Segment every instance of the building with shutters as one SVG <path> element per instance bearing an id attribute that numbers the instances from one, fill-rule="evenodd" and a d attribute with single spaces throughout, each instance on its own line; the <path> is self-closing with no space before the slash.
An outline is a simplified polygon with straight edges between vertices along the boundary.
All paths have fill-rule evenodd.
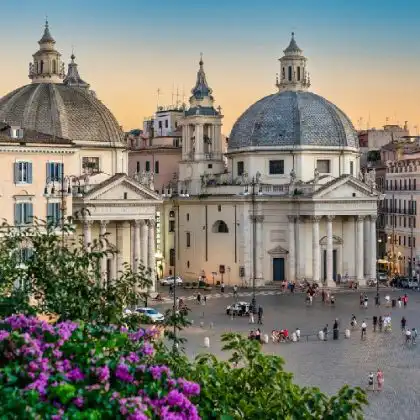
<path id="1" fill-rule="evenodd" d="M 111 246 L 118 250 L 117 255 L 101 260 L 101 269 L 104 279 L 113 280 L 126 262 L 137 268 L 139 261 L 156 271 L 156 209 L 161 203 L 160 196 L 154 191 L 153 176 L 134 178 L 128 176 L 128 153 L 122 130 L 112 113 L 97 97 L 88 83 L 81 78 L 73 53 L 66 69 L 46 21 L 44 32 L 29 67 L 30 83 L 7 94 L 0 99 L 0 163 L 1 179 L 0 204 L 1 214 L 10 225 L 19 226 L 32 223 L 34 217 L 60 222 L 70 215 L 76 216 L 77 235 L 83 238 L 84 246 L 88 247 L 92 241 L 106 234 Z"/>

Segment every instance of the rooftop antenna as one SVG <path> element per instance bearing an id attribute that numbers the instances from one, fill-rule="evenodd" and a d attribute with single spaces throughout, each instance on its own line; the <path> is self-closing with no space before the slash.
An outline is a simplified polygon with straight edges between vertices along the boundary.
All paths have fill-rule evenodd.
<path id="1" fill-rule="evenodd" d="M 157 111 L 159 107 L 159 100 L 161 92 L 161 90 L 159 87 L 157 90 Z"/>
<path id="2" fill-rule="evenodd" d="M 174 83 L 173 81 L 172 88 L 172 93 L 171 106 L 173 109 L 174 105 Z"/>
<path id="3" fill-rule="evenodd" d="M 179 89 L 177 85 L 176 96 L 176 108 L 178 108 L 179 104 Z"/>
<path id="4" fill-rule="evenodd" d="M 182 102 L 185 103 L 185 89 L 183 85 L 182 90 Z"/>

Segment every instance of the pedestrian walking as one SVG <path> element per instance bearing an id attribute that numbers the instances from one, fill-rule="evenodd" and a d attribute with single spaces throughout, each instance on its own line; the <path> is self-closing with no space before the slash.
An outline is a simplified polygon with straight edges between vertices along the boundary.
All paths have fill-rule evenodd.
<path id="1" fill-rule="evenodd" d="M 368 385 L 367 389 L 374 391 L 375 391 L 374 384 L 374 376 L 373 372 L 370 372 L 368 376 Z"/>
<path id="2" fill-rule="evenodd" d="M 380 306 L 380 297 L 378 292 L 375 297 L 375 304 L 376 306 Z"/>
<path id="3" fill-rule="evenodd" d="M 225 291 L 225 285 L 223 281 L 221 284 L 221 293 L 223 294 Z"/>
<path id="4" fill-rule="evenodd" d="M 405 317 L 402 317 L 401 322 L 401 330 L 404 331 L 405 331 L 406 327 L 406 325 L 407 321 L 406 321 Z"/>
<path id="5" fill-rule="evenodd" d="M 411 332 L 411 336 L 412 344 L 416 344 L 416 339 L 418 334 L 416 329 L 417 328 L 413 327 Z"/>
<path id="6" fill-rule="evenodd" d="M 363 321 L 361 325 L 361 338 L 362 340 L 366 338 L 367 325 L 365 321 Z"/>
<path id="7" fill-rule="evenodd" d="M 376 376 L 377 382 L 377 386 L 378 392 L 381 392 L 383 388 L 384 380 L 384 376 L 382 371 L 378 368 Z"/>
<path id="8" fill-rule="evenodd" d="M 324 341 L 327 341 L 328 333 L 328 324 L 326 324 L 326 325 L 323 329 L 324 337 Z"/>
<path id="9" fill-rule="evenodd" d="M 352 315 L 351 320 L 351 326 L 353 329 L 357 327 L 357 322 L 356 317 L 353 313 Z"/>
<path id="10" fill-rule="evenodd" d="M 366 293 L 364 296 L 364 308 L 367 309 L 368 305 L 368 297 Z"/>
<path id="11" fill-rule="evenodd" d="M 335 305 L 335 296 L 332 294 L 331 293 L 330 300 L 330 305 L 333 306 Z"/>
<path id="12" fill-rule="evenodd" d="M 322 303 L 325 303 L 325 296 L 326 298 L 325 294 L 325 290 L 323 288 L 321 294 L 322 299 Z"/>
<path id="13" fill-rule="evenodd" d="M 403 301 L 404 307 L 407 307 L 408 301 L 408 296 L 406 293 L 403 297 Z"/>
<path id="14" fill-rule="evenodd" d="M 292 282 L 290 288 L 291 293 L 294 293 L 295 287 L 295 282 Z"/>
<path id="15" fill-rule="evenodd" d="M 377 316 L 375 316 L 377 315 L 373 316 L 373 331 L 376 332 L 376 331 L 378 320 Z"/>
<path id="16" fill-rule="evenodd" d="M 297 340 L 298 341 L 300 341 L 301 333 L 300 329 L 298 328 L 297 327 L 295 332 Z"/>
<path id="17" fill-rule="evenodd" d="M 198 292 L 197 297 L 197 304 L 201 304 L 201 296 L 200 292 Z"/>
<path id="18" fill-rule="evenodd" d="M 406 344 L 411 344 L 412 342 L 411 334 L 411 330 L 410 329 L 406 329 L 405 333 L 406 341 L 405 339 Z"/>
<path id="19" fill-rule="evenodd" d="M 398 307 L 401 308 L 402 306 L 402 299 L 400 295 L 398 298 Z"/>
<path id="20" fill-rule="evenodd" d="M 383 326 L 383 317 L 381 316 L 379 316 L 378 324 L 379 326 L 379 331 L 382 332 Z"/>
<path id="21" fill-rule="evenodd" d="M 203 298 L 203 304 L 206 305 L 207 299 L 207 295 L 204 295 Z"/>
<path id="22" fill-rule="evenodd" d="M 257 321 L 259 325 L 262 325 L 263 324 L 262 320 L 263 316 L 263 310 L 262 306 L 259 306 L 258 309 L 258 321 Z"/>
<path id="23" fill-rule="evenodd" d="M 234 297 L 237 298 L 238 296 L 237 287 L 238 286 L 234 285 L 233 292 Z"/>

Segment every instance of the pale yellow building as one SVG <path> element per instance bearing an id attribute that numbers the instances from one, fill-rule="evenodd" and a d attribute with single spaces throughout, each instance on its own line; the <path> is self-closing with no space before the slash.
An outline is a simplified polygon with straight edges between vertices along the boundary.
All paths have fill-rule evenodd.
<path id="1" fill-rule="evenodd" d="M 81 236 L 86 247 L 96 238 L 107 233 L 110 244 L 119 251 L 116 255 L 100 262 L 104 278 L 113 279 L 126 261 L 136 267 L 139 260 L 155 271 L 155 251 L 156 209 L 161 203 L 160 196 L 154 192 L 153 176 L 144 177 L 136 180 L 128 176 L 128 155 L 123 133 L 116 119 L 81 77 L 73 53 L 66 74 L 62 60 L 46 22 L 44 33 L 39 43 L 39 49 L 34 55 L 29 67 L 30 84 L 18 88 L 0 99 L 0 118 L 2 122 L 0 138 L 0 207 L 2 217 L 12 225 L 22 225 L 32 222 L 33 218 L 62 220 L 67 215 L 80 215 L 76 222 L 77 234 Z"/>

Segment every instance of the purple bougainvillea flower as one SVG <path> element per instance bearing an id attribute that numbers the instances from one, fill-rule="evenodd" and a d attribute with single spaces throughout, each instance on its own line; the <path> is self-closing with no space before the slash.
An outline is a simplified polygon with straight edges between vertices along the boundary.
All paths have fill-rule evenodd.
<path id="1" fill-rule="evenodd" d="M 9 337 L 10 335 L 10 333 L 8 331 L 0 330 L 0 341 L 2 341 Z"/>
<path id="2" fill-rule="evenodd" d="M 81 408 L 84 406 L 84 400 L 82 396 L 80 396 L 76 398 L 73 401 L 73 403 L 76 407 Z"/>
<path id="3" fill-rule="evenodd" d="M 105 382 L 109 380 L 110 376 L 110 371 L 107 365 L 96 369 L 96 373 L 100 382 Z"/>
<path id="4" fill-rule="evenodd" d="M 115 374 L 116 378 L 124 382 L 129 382 L 130 384 L 133 380 L 134 379 L 132 375 L 130 374 L 128 365 L 123 364 L 119 364 L 116 369 Z"/>
<path id="5" fill-rule="evenodd" d="M 73 368 L 73 369 L 68 372 L 67 372 L 66 376 L 68 380 L 76 382 L 83 381 L 84 379 L 84 375 L 80 370 L 79 368 Z"/>

